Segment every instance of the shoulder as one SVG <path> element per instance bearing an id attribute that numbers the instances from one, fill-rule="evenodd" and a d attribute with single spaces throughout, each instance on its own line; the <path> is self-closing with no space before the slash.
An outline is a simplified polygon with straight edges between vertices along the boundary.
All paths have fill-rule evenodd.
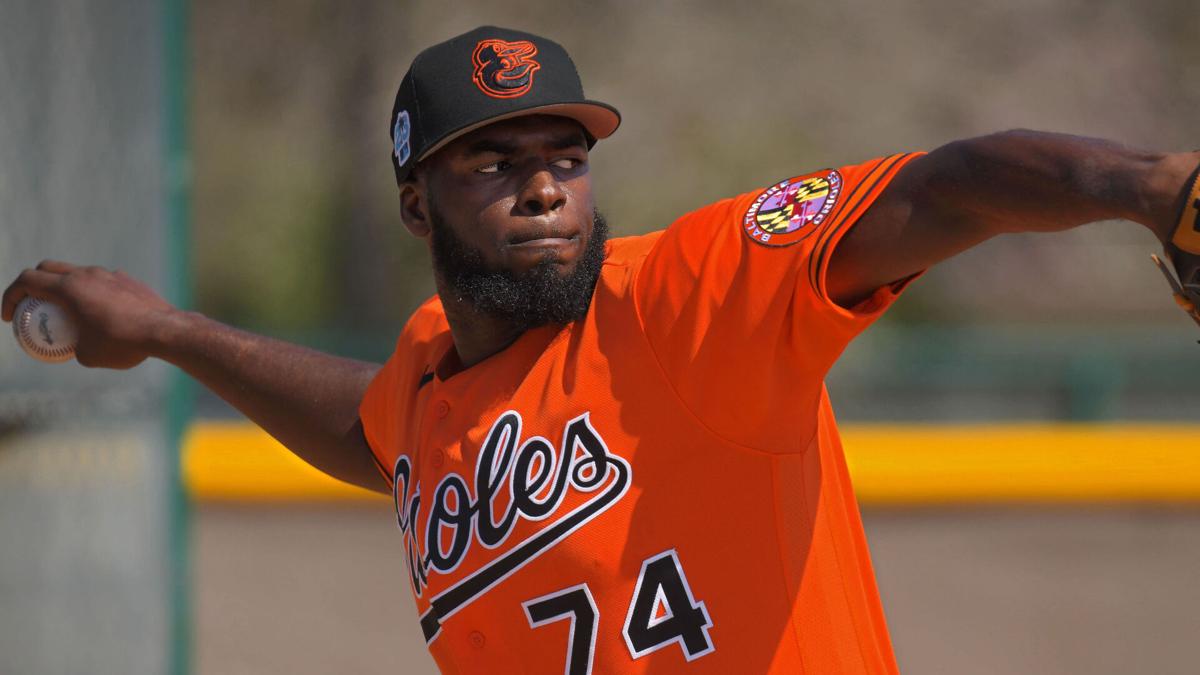
<path id="1" fill-rule="evenodd" d="M 448 322 L 440 299 L 435 295 L 419 306 L 409 318 L 396 343 L 395 348 L 384 369 L 400 380 L 419 378 L 424 370 L 435 361 L 439 353 L 451 339 Z"/>
<path id="2" fill-rule="evenodd" d="M 384 466 L 389 466 L 395 461 L 415 396 L 438 350 L 449 338 L 449 331 L 441 301 L 435 296 L 422 303 L 410 317 L 400 335 L 392 354 L 367 388 L 359 408 L 359 415 L 368 444 Z"/>
<path id="3" fill-rule="evenodd" d="M 435 294 L 422 303 L 411 315 L 400 337 L 401 342 L 408 338 L 417 342 L 447 332 L 449 328 L 444 309 L 439 297 Z"/>
<path id="4" fill-rule="evenodd" d="M 661 230 L 641 235 L 614 238 L 606 242 L 606 249 L 604 267 L 616 268 L 636 266 L 652 249 L 663 233 Z"/>

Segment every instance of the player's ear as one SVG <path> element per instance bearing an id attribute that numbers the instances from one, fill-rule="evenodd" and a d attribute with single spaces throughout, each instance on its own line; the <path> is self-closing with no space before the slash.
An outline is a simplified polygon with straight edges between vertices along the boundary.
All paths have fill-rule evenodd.
<path id="1" fill-rule="evenodd" d="M 401 214 L 404 225 L 415 236 L 421 238 L 428 236 L 431 230 L 425 183 L 414 172 L 408 179 L 399 185 L 400 193 Z"/>

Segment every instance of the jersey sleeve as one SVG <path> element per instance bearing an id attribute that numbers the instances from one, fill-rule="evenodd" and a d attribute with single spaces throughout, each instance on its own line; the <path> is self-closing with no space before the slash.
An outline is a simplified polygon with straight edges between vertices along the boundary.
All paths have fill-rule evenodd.
<path id="1" fill-rule="evenodd" d="M 359 415 L 364 435 L 378 468 L 391 488 L 393 479 L 390 467 L 395 458 L 388 458 L 387 449 L 393 446 L 400 436 L 398 427 L 399 421 L 398 416 L 388 413 L 397 409 L 396 394 L 399 390 L 398 384 L 401 368 L 400 360 L 393 354 L 372 380 L 359 406 Z"/>
<path id="2" fill-rule="evenodd" d="M 888 308 L 911 278 L 882 288 L 853 308 L 842 308 L 827 295 L 825 283 L 829 259 L 840 241 L 915 152 L 786 179 L 770 186 L 704 207 L 677 220 L 664 232 L 641 265 L 634 289 L 640 319 L 652 350 L 681 399 L 711 431 L 726 439 L 758 449 L 794 450 L 807 439 L 800 436 L 815 430 L 800 411 L 815 410 L 822 391 L 824 376 L 848 343 Z"/>

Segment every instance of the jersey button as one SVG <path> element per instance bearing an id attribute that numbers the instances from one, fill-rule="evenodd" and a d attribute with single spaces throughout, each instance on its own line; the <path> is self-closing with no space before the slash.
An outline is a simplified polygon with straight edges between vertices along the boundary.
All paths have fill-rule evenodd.
<path id="1" fill-rule="evenodd" d="M 437 417 L 441 418 L 445 418 L 448 414 L 450 410 L 450 406 L 448 402 L 443 400 L 437 402 L 436 409 L 436 413 Z"/>
<path id="2" fill-rule="evenodd" d="M 444 455 L 443 451 L 439 449 L 435 449 L 431 455 L 431 463 L 435 468 L 439 468 L 443 465 L 444 461 Z"/>
<path id="3" fill-rule="evenodd" d="M 476 630 L 469 633 L 469 642 L 476 648 L 484 648 L 486 641 L 484 634 Z"/>

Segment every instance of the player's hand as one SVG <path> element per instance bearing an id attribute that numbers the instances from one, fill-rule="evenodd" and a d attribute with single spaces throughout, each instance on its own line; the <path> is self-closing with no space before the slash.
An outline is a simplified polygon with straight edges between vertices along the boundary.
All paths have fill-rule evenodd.
<path id="1" fill-rule="evenodd" d="M 97 267 L 84 267 L 56 261 L 40 262 L 36 268 L 23 271 L 3 293 L 0 317 L 7 322 L 12 321 L 17 303 L 26 296 L 38 297 L 57 304 L 70 314 L 77 324 L 78 332 L 76 359 L 83 366 L 122 369 L 132 368 L 152 355 L 157 338 L 179 312 L 146 285 L 121 272 Z"/>

